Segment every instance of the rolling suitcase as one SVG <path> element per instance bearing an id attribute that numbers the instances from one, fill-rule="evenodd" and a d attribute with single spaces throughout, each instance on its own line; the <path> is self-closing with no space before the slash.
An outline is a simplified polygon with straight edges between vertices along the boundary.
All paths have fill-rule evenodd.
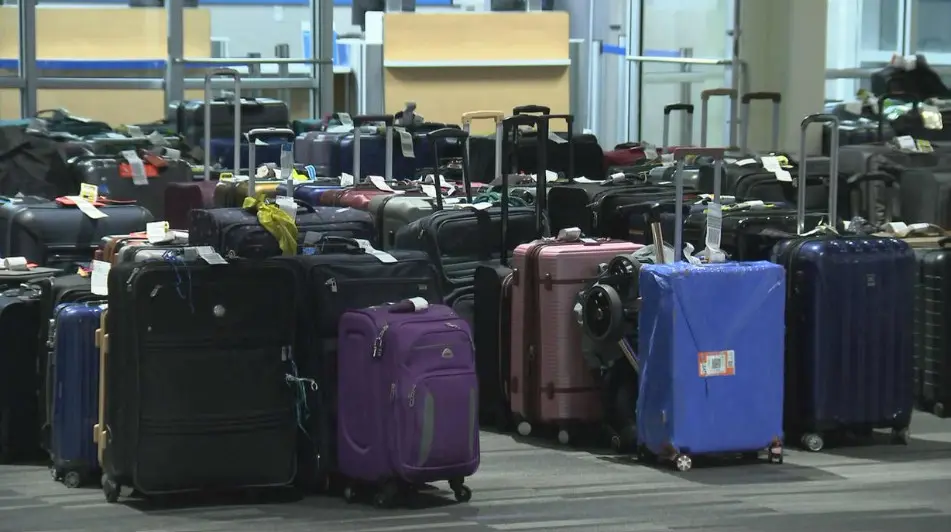
<path id="1" fill-rule="evenodd" d="M 824 436 L 843 430 L 891 428 L 896 441 L 907 443 L 914 400 L 913 385 L 914 342 L 913 337 L 915 258 L 910 245 L 898 239 L 867 236 L 804 235 L 781 243 L 773 251 L 773 261 L 786 267 L 789 298 L 787 303 L 785 427 L 787 436 L 798 438 L 807 450 L 818 452 L 825 446 Z M 804 151 L 805 131 L 810 124 L 826 122 L 836 127 L 839 119 L 831 115 L 811 115 L 802 121 Z M 833 202 L 828 218 L 831 225 L 837 220 Z M 800 205 L 798 214 L 801 228 L 805 212 Z M 800 176 L 806 175 L 806 169 L 800 164 Z M 830 196 L 837 192 L 832 186 Z"/>
<path id="2" fill-rule="evenodd" d="M 70 159 L 69 164 L 78 175 L 81 182 L 97 185 L 99 195 L 113 201 L 134 202 L 158 216 L 165 212 L 165 196 L 167 187 L 173 183 L 190 183 L 194 180 L 192 170 L 189 164 L 181 160 L 169 160 L 162 157 L 130 150 L 121 152 L 117 157 L 93 156 L 83 156 Z"/>
<path id="3" fill-rule="evenodd" d="M 921 408 L 943 418 L 948 416 L 951 403 L 951 360 L 948 337 L 951 328 L 948 324 L 948 318 L 951 314 L 951 258 L 948 248 L 951 238 L 945 237 L 939 241 L 936 248 L 916 250 L 918 262 L 915 307 L 915 336 L 916 398 Z"/>
<path id="4" fill-rule="evenodd" d="M 98 469 L 97 447 L 92 435 L 92 427 L 98 422 L 99 360 L 99 350 L 96 345 L 96 332 L 100 325 L 100 316 L 103 309 L 102 303 L 68 303 L 57 306 L 52 322 L 48 368 L 51 373 L 55 392 L 53 396 L 50 439 L 51 475 L 54 480 L 60 481 L 69 488 L 76 488 L 98 479 L 95 475 Z"/>
<path id="5" fill-rule="evenodd" d="M 351 501 L 359 494 L 360 484 L 375 486 L 374 503 L 379 507 L 391 506 L 402 492 L 424 483 L 448 479 L 457 501 L 468 502 L 472 493 L 463 481 L 479 467 L 478 386 L 471 333 L 468 324 L 448 307 L 415 299 L 346 312 L 340 321 L 339 332 L 338 388 L 346 393 L 340 393 L 338 409 L 338 456 L 341 475 L 356 482 L 344 489 L 344 497 Z"/>
<path id="6" fill-rule="evenodd" d="M 745 452 L 755 456 L 764 449 L 769 461 L 782 461 L 783 381 L 783 347 L 785 290 L 784 271 L 780 266 L 766 261 L 696 264 L 682 261 L 682 200 L 675 209 L 674 262 L 669 264 L 649 264 L 639 267 L 638 283 L 641 302 L 638 317 L 638 362 L 640 369 L 640 390 L 636 410 L 639 456 L 670 460 L 680 472 L 691 469 L 695 455 Z M 688 156 L 713 157 L 717 178 L 722 174 L 723 149 L 687 148 L 675 150 L 677 189 L 683 188 L 684 159 Z M 718 189 L 713 203 L 719 203 Z"/>
<path id="7" fill-rule="evenodd" d="M 272 139 L 276 138 L 284 140 L 281 146 L 290 147 L 291 155 L 291 161 L 293 161 L 293 143 L 294 135 L 292 130 L 284 128 L 270 128 L 266 129 L 254 129 L 248 132 L 249 146 L 248 165 L 249 177 L 238 176 L 235 168 L 236 174 L 230 179 L 220 179 L 214 191 L 214 202 L 217 207 L 226 208 L 242 207 L 246 197 L 256 197 L 263 194 L 268 198 L 273 198 L 277 196 L 277 187 L 285 181 L 278 174 L 273 178 L 262 179 L 257 177 L 259 159 L 257 153 L 259 146 L 257 142 L 259 139 L 266 138 Z M 250 173 L 255 173 L 255 178 L 252 192 L 251 189 Z"/>
<path id="8" fill-rule="evenodd" d="M 294 346 L 300 302 L 298 276 L 290 265 L 276 261 L 243 261 L 211 266 L 200 260 L 186 262 L 179 257 L 172 261 L 123 262 L 112 267 L 109 277 L 109 313 L 99 336 L 105 378 L 100 390 L 102 415 L 93 433 L 101 449 L 104 493 L 107 502 L 116 502 L 124 485 L 146 496 L 185 491 L 287 486 L 296 476 L 298 406 L 304 401 L 298 387 L 310 384 L 296 376 Z M 187 292 L 173 289 L 182 282 L 182 270 L 187 270 Z M 262 314 L 259 301 L 281 301 Z"/>
<path id="9" fill-rule="evenodd" d="M 211 140 L 212 136 L 212 105 L 203 105 L 203 132 L 203 178 L 192 182 L 171 184 L 166 190 L 165 201 L 165 219 L 173 229 L 184 229 L 190 226 L 190 212 L 195 209 L 211 209 L 214 205 L 214 198 L 218 180 L 212 180 Z M 204 81 L 204 97 L 206 102 L 212 101 L 212 80 L 221 77 L 234 79 L 234 100 L 231 120 L 234 126 L 232 132 L 234 143 L 239 145 L 241 137 L 241 89 L 240 74 L 234 69 L 227 68 L 211 70 L 206 73 Z M 232 165 L 237 173 L 241 160 L 235 152 Z"/>
<path id="10" fill-rule="evenodd" d="M 37 401 L 38 378 L 37 373 L 39 328 L 41 323 L 40 302 L 35 291 L 29 288 L 14 288 L 0 292 L 0 337 L 4 338 L 2 355 L 0 359 L 0 464 L 37 458 L 41 455 L 38 435 L 41 407 Z"/>
<path id="11" fill-rule="evenodd" d="M 303 204 L 313 207 L 317 207 L 321 205 L 320 197 L 326 191 L 341 189 L 339 178 L 319 177 L 313 181 L 309 181 L 295 184 L 293 192 L 293 198 Z M 279 184 L 276 192 L 278 196 L 287 196 L 287 188 L 286 184 Z"/>

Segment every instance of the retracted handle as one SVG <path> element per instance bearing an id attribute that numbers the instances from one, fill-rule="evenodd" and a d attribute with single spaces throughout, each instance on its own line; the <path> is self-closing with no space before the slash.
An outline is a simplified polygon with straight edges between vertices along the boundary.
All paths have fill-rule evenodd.
<path id="1" fill-rule="evenodd" d="M 513 108 L 513 115 L 534 114 L 551 115 L 551 108 L 546 106 L 538 105 L 524 105 Z"/>
<path id="2" fill-rule="evenodd" d="M 807 132 L 810 125 L 830 123 L 833 131 L 838 131 L 840 124 L 839 118 L 830 114 L 814 114 L 805 117 L 801 123 L 800 148 L 799 154 L 797 210 L 797 234 L 802 235 L 805 230 L 805 214 L 808 158 L 807 153 Z M 827 223 L 831 226 L 835 227 L 837 214 L 839 154 L 839 138 L 838 134 L 832 134 L 830 144 L 828 218 Z"/>
<path id="3" fill-rule="evenodd" d="M 385 157 L 384 178 L 388 181 L 392 180 L 394 151 L 393 144 L 393 131 L 395 120 L 394 115 L 359 115 L 352 117 L 353 125 L 353 168 L 355 184 L 362 181 L 360 162 L 361 163 L 360 145 L 361 139 L 360 126 L 371 123 L 383 123 L 385 127 Z"/>
<path id="4" fill-rule="evenodd" d="M 256 141 L 265 138 L 280 138 L 288 141 L 291 146 L 291 157 L 293 161 L 293 142 L 296 137 L 294 130 L 286 128 L 270 128 L 259 128 L 250 130 L 247 134 L 249 154 L 248 153 L 249 164 L 248 193 L 248 197 L 254 197 L 256 185 L 256 150 L 257 148 Z M 288 177 L 287 188 L 287 195 L 292 198 L 294 185 L 293 173 Z M 236 145 L 236 150 L 240 149 L 240 145 Z M 283 155 L 284 148 L 282 145 L 281 150 Z"/>
<path id="5" fill-rule="evenodd" d="M 240 169 L 241 123 L 241 106 L 240 74 L 235 69 L 227 68 L 213 69 L 205 73 L 204 90 L 204 180 L 208 181 L 211 177 L 211 127 L 212 119 L 211 104 L 213 100 L 212 93 L 212 79 L 223 77 L 233 79 L 234 110 L 234 158 L 232 171 L 237 175 Z"/>
<path id="6" fill-rule="evenodd" d="M 496 126 L 495 139 L 495 148 L 494 171 L 493 179 L 504 179 L 503 174 L 503 144 L 504 140 L 503 129 L 504 113 L 500 111 L 471 111 L 463 114 L 461 122 L 464 131 L 471 133 L 471 125 L 474 120 L 493 120 Z M 468 166 L 470 158 L 470 146 L 471 136 L 466 139 L 464 154 L 465 156 L 464 167 Z M 469 179 L 464 182 L 467 198 L 471 197 L 471 175 Z"/>
<path id="7" fill-rule="evenodd" d="M 686 136 L 692 144 L 693 137 L 693 119 L 695 108 L 693 104 L 685 103 L 673 103 L 665 106 L 663 110 L 664 115 L 663 120 L 663 140 L 662 147 L 666 150 L 670 145 L 669 141 L 670 125 L 670 114 L 675 111 L 685 112 L 688 119 L 686 123 Z"/>
<path id="8" fill-rule="evenodd" d="M 895 196 L 895 186 L 897 182 L 896 176 L 885 172 L 869 172 L 850 176 L 847 182 L 851 190 L 859 187 L 865 185 L 866 212 L 867 221 L 872 225 L 877 225 L 880 223 L 878 219 L 877 210 L 875 206 L 876 195 L 874 193 L 874 184 L 879 183 L 883 184 L 886 190 L 885 223 L 893 222 L 893 203 Z M 853 213 L 853 216 L 858 216 L 860 213 Z"/>
<path id="9" fill-rule="evenodd" d="M 738 93 L 735 89 L 725 88 L 716 88 L 702 91 L 700 95 L 701 101 L 701 124 L 700 141 L 701 147 L 706 147 L 708 138 L 709 106 L 709 100 L 713 97 L 727 97 L 734 106 L 738 97 Z M 733 145 L 735 140 L 734 135 L 735 129 L 731 125 L 730 134 L 730 144 Z"/>
<path id="10" fill-rule="evenodd" d="M 879 143 L 885 141 L 884 137 L 885 107 L 884 103 L 886 99 L 903 100 L 912 104 L 914 110 L 920 110 L 920 101 L 911 94 L 900 92 L 887 92 L 881 95 L 878 100 L 878 114 L 877 135 Z"/>
<path id="11" fill-rule="evenodd" d="M 649 224 L 655 249 L 655 262 L 658 264 L 665 264 L 665 253 L 662 226 L 663 205 L 660 203 L 655 203 L 650 207 L 646 217 Z"/>
<path id="12" fill-rule="evenodd" d="M 740 144 L 741 152 L 745 154 L 749 152 L 749 139 L 750 109 L 752 101 L 771 101 L 773 105 L 772 117 L 771 152 L 775 152 L 779 150 L 780 122 L 782 97 L 779 92 L 750 92 L 742 95 L 741 100 L 741 133 Z"/>
<path id="13" fill-rule="evenodd" d="M 464 130 L 453 128 L 443 128 L 428 133 L 428 138 L 432 139 L 434 162 L 434 167 L 433 183 L 435 191 L 436 209 L 434 210 L 441 211 L 444 207 L 444 203 L 442 193 L 441 179 L 439 173 L 439 160 L 438 147 L 440 139 L 459 139 L 465 142 L 469 137 L 469 132 Z M 462 176 L 467 200 L 470 204 L 472 200 L 469 191 L 471 188 L 468 182 L 468 172 L 463 164 L 462 171 Z"/>
<path id="14" fill-rule="evenodd" d="M 685 161 L 688 156 L 701 157 L 708 157 L 713 160 L 714 168 L 714 202 L 719 204 L 723 169 L 723 160 L 726 150 L 722 148 L 711 148 L 701 147 L 699 148 L 677 148 L 672 151 L 673 157 L 676 163 L 676 169 L 674 174 L 675 190 L 676 197 L 675 202 L 674 255 L 674 261 L 678 262 L 682 260 L 684 205 L 684 183 Z"/>

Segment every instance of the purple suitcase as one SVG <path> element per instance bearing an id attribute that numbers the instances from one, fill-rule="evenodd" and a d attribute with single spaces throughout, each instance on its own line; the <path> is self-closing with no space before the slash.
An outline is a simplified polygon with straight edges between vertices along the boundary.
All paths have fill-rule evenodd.
<path id="1" fill-rule="evenodd" d="M 463 481 L 479 467 L 478 387 L 472 339 L 469 325 L 448 307 L 410 301 L 346 312 L 339 325 L 338 396 L 338 454 L 340 474 L 353 482 L 375 487 L 374 505 L 388 507 L 414 486 L 433 481 L 448 480 L 457 500 L 465 503 L 472 494 Z M 349 502 L 357 497 L 357 485 L 351 484 L 344 489 L 344 496 Z"/>

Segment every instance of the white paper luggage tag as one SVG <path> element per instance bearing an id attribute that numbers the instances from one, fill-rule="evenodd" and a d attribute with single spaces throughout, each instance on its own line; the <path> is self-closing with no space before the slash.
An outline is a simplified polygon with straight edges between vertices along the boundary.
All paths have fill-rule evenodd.
<path id="1" fill-rule="evenodd" d="M 396 263 L 397 259 L 388 253 L 374 249 L 368 240 L 357 239 L 356 241 L 361 249 L 363 249 L 366 253 L 375 257 L 383 263 Z"/>
<path id="2" fill-rule="evenodd" d="M 350 114 L 342 112 L 338 114 L 338 118 L 341 124 L 345 126 L 350 126 L 352 129 L 353 122 Z"/>
<path id="3" fill-rule="evenodd" d="M 413 138 L 412 134 L 403 128 L 396 128 L 396 132 L 399 134 L 401 150 L 404 157 L 409 158 L 415 158 Z"/>
<path id="4" fill-rule="evenodd" d="M 427 300 L 423 298 L 419 297 L 415 297 L 407 300 L 411 303 L 415 311 L 417 312 L 425 310 L 429 308 L 429 304 Z"/>
<path id="5" fill-rule="evenodd" d="M 180 150 L 175 149 L 166 147 L 164 150 L 163 157 L 171 161 L 177 161 L 181 159 L 181 154 Z"/>
<path id="6" fill-rule="evenodd" d="M 101 219 L 109 216 L 91 203 L 81 196 L 67 196 L 66 199 L 73 201 L 76 207 L 85 215 L 91 219 Z"/>
<path id="7" fill-rule="evenodd" d="M 368 176 L 368 179 L 373 186 L 379 190 L 386 192 L 396 192 L 390 187 L 389 187 L 384 178 L 380 176 Z"/>
<path id="8" fill-rule="evenodd" d="M 757 161 L 753 158 L 746 158 L 748 159 L 744 159 L 737 161 L 736 161 L 735 165 L 741 167 L 749 166 L 752 165 L 756 164 Z"/>
<path id="9" fill-rule="evenodd" d="M 720 250 L 722 226 L 722 205 L 712 202 L 707 205 L 706 213 L 707 225 L 707 230 L 705 240 L 706 247 L 710 250 L 716 251 Z"/>
<path id="10" fill-rule="evenodd" d="M 783 169 L 778 158 L 773 156 L 765 156 L 760 159 L 765 170 L 773 173 L 777 180 L 785 182 L 792 182 L 792 178 L 789 172 Z"/>
<path id="11" fill-rule="evenodd" d="M 205 261 L 208 265 L 219 265 L 228 264 L 226 260 L 210 246 L 199 246 L 196 251 L 199 257 Z"/>
<path id="12" fill-rule="evenodd" d="M 130 138 L 146 138 L 146 137 L 140 127 L 135 125 L 127 125 L 126 130 Z"/>
<path id="13" fill-rule="evenodd" d="M 92 270 L 90 278 L 91 288 L 91 292 L 95 295 L 108 296 L 108 277 L 111 266 L 110 262 L 94 260 L 92 263 Z"/>
<path id="14" fill-rule="evenodd" d="M 176 235 L 170 231 L 170 227 L 168 221 L 159 221 L 157 222 L 151 222 L 146 224 L 146 234 L 148 242 L 152 244 L 156 244 L 171 241 L 175 239 Z"/>
<path id="15" fill-rule="evenodd" d="M 298 208 L 296 201 L 292 197 L 284 196 L 278 196 L 276 199 L 276 203 L 280 209 L 286 213 L 290 216 L 292 220 L 296 221 L 296 217 Z"/>
<path id="16" fill-rule="evenodd" d="M 28 262 L 25 257 L 7 257 L 2 260 L 2 264 L 0 264 L 0 270 L 13 271 L 25 271 L 29 270 Z"/>
<path id="17" fill-rule="evenodd" d="M 167 146 L 168 143 L 164 135 L 157 131 L 154 131 L 147 136 L 151 144 L 155 146 Z M 133 125 L 129 127 L 134 127 Z"/>
<path id="18" fill-rule="evenodd" d="M 340 187 L 350 187 L 354 185 L 354 176 L 350 174 L 346 173 L 342 173 L 340 177 Z"/>
<path id="19" fill-rule="evenodd" d="M 549 131 L 548 136 L 549 140 L 557 144 L 564 144 L 568 142 L 568 141 L 555 133 L 556 132 Z"/>
<path id="20" fill-rule="evenodd" d="M 149 184 L 144 164 L 137 154 L 134 150 L 121 151 L 121 156 L 128 162 L 131 172 L 133 185 L 144 186 Z"/>
<path id="21" fill-rule="evenodd" d="M 900 150 L 915 152 L 917 151 L 917 145 L 914 138 L 910 136 L 901 136 L 896 138 L 895 140 Z"/>
<path id="22" fill-rule="evenodd" d="M 436 198 L 436 187 L 432 185 L 428 184 L 420 184 L 420 188 L 423 193 L 430 198 Z"/>

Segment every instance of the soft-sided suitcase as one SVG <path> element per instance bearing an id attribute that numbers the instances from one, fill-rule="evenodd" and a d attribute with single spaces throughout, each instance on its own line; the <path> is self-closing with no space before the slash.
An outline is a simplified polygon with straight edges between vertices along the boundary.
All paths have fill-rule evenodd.
<path id="1" fill-rule="evenodd" d="M 573 310 L 578 292 L 597 277 L 599 265 L 617 255 L 633 253 L 642 246 L 627 242 L 584 238 L 578 229 L 566 229 L 555 239 L 544 239 L 515 248 L 512 287 L 511 377 L 509 386 L 512 408 L 518 432 L 527 437 L 535 424 L 558 427 L 558 441 L 567 443 L 585 427 L 597 426 L 602 420 L 600 389 L 581 355 L 581 332 L 575 321 Z"/>
<path id="2" fill-rule="evenodd" d="M 769 262 L 717 263 L 698 265 L 682 262 L 681 236 L 682 200 L 675 209 L 674 263 L 641 265 L 638 280 L 641 303 L 638 318 L 638 364 L 641 370 L 636 413 L 639 455 L 672 461 L 679 471 L 690 470 L 695 455 L 744 452 L 756 455 L 764 449 L 770 462 L 782 459 L 785 282 L 783 268 Z M 701 156 L 716 158 L 717 175 L 723 158 L 723 149 L 691 148 L 675 150 L 677 188 L 683 187 L 684 157 Z"/>
<path id="3" fill-rule="evenodd" d="M 324 191 L 337 190 L 341 188 L 339 178 L 327 178 L 319 177 L 315 180 L 300 183 L 296 183 L 292 194 L 294 199 L 303 204 L 313 207 L 317 207 L 321 205 L 320 198 Z M 287 196 L 287 188 L 286 184 L 279 184 L 275 193 L 279 196 Z"/>
<path id="4" fill-rule="evenodd" d="M 108 280 L 109 308 L 105 331 L 100 332 L 101 366 L 105 368 L 102 416 L 92 433 L 102 449 L 103 489 L 107 502 L 116 502 L 124 485 L 146 496 L 173 492 L 287 486 L 295 479 L 296 465 L 297 408 L 304 403 L 298 386 L 309 384 L 298 379 L 293 363 L 297 318 L 300 307 L 298 276 L 289 264 L 276 261 L 242 261 L 212 266 L 201 260 L 186 263 L 179 257 L 170 260 L 120 263 L 112 267 Z M 261 301 L 281 302 L 261 312 Z"/>
<path id="5" fill-rule="evenodd" d="M 896 441 L 907 443 L 914 400 L 913 387 L 913 342 L 914 290 L 916 262 L 913 251 L 907 243 L 897 239 L 866 236 L 806 235 L 780 243 L 773 251 L 773 261 L 786 267 L 788 294 L 787 303 L 785 429 L 788 437 L 798 438 L 807 450 L 817 452 L 826 445 L 823 436 L 842 430 L 891 428 Z M 811 123 L 828 122 L 837 127 L 838 119 L 831 115 L 811 115 L 802 121 L 803 132 Z M 835 212 L 829 212 L 829 224 L 836 222 Z M 800 228 L 805 214 L 800 206 Z M 800 176 L 806 173 L 800 164 Z"/>
<path id="6" fill-rule="evenodd" d="M 417 299 L 346 312 L 340 322 L 339 333 L 338 388 L 344 392 L 339 395 L 338 416 L 338 455 L 341 474 L 350 479 L 377 487 L 373 502 L 380 507 L 390 506 L 399 494 L 408 488 L 432 481 L 448 480 L 457 500 L 465 503 L 472 494 L 463 481 L 479 467 L 478 386 L 472 340 L 468 324 L 445 305 L 431 305 Z M 358 495 L 359 485 L 345 487 L 344 495 L 349 501 Z"/>
<path id="7" fill-rule="evenodd" d="M 0 206 L 0 256 L 11 257 L 21 256 L 38 265 L 68 269 L 80 264 L 88 263 L 92 259 L 101 238 L 108 235 L 121 234 L 144 230 L 153 217 L 147 209 L 134 205 L 96 205 L 99 210 L 108 216 L 93 220 L 76 206 L 32 197 L 21 198 L 12 198 Z"/>
<path id="8" fill-rule="evenodd" d="M 80 181 L 98 186 L 99 195 L 113 201 L 131 201 L 145 208 L 155 215 L 160 217 L 165 211 L 165 195 L 168 185 L 172 183 L 190 183 L 194 180 L 192 170 L 189 164 L 181 160 L 168 160 L 159 156 L 132 151 L 123 153 L 118 157 L 94 156 L 85 156 L 73 158 L 69 162 L 74 171 L 79 175 Z"/>
<path id="9" fill-rule="evenodd" d="M 604 153 L 595 136 L 591 134 L 578 134 L 574 132 L 574 117 L 568 117 L 566 133 L 552 134 L 548 132 L 544 134 L 538 131 L 519 135 L 519 141 L 511 147 L 518 151 L 518 161 L 526 168 L 532 169 L 537 167 L 537 145 L 543 137 L 547 145 L 546 161 L 548 161 L 546 170 L 572 176 L 581 176 L 594 180 L 604 179 Z M 552 116 L 550 108 L 537 105 L 526 105 L 513 108 L 513 115 L 533 114 Z"/>
<path id="10" fill-rule="evenodd" d="M 250 148 L 248 154 L 248 176 L 237 176 L 237 169 L 234 176 L 230 179 L 221 178 L 215 188 L 214 195 L 214 203 L 216 207 L 226 208 L 241 207 L 246 197 L 256 197 L 262 194 L 269 198 L 277 197 L 277 188 L 283 181 L 279 175 L 266 179 L 256 178 L 252 184 L 249 179 L 252 173 L 256 174 L 260 161 L 257 155 L 259 146 L 257 142 L 261 138 L 278 139 L 282 140 L 280 147 L 287 146 L 294 138 L 293 131 L 289 129 L 270 128 L 266 129 L 254 129 L 247 133 Z M 291 156 L 293 161 L 293 144 L 291 143 Z"/>
<path id="11" fill-rule="evenodd" d="M 104 305 L 96 303 L 68 303 L 58 306 L 52 321 L 51 338 L 48 367 L 51 372 L 54 385 L 51 431 L 50 435 L 51 475 L 54 480 L 61 481 L 69 488 L 75 488 L 99 479 L 94 475 L 98 468 L 97 447 L 92 435 L 92 428 L 98 421 L 99 362 L 100 354 L 96 344 L 96 332 L 100 325 L 100 315 Z"/>
<path id="12" fill-rule="evenodd" d="M 191 145 L 199 145 L 204 130 L 208 128 L 210 123 L 212 138 L 228 138 L 236 125 L 240 125 L 240 132 L 246 132 L 252 129 L 273 127 L 287 128 L 290 124 L 288 107 L 283 101 L 266 98 L 252 98 L 242 97 L 240 93 L 236 93 L 232 98 L 216 98 L 201 100 L 175 102 L 168 107 L 168 120 L 177 124 L 178 131 Z M 242 117 L 240 124 L 234 112 L 236 102 L 240 102 L 240 113 Z"/>
<path id="13" fill-rule="evenodd" d="M 951 329 L 948 322 L 951 315 L 951 252 L 947 247 L 951 242 L 951 237 L 942 238 L 936 248 L 917 250 L 918 265 L 915 304 L 915 386 L 916 398 L 920 407 L 940 417 L 948 416 L 951 403 L 951 345 L 948 340 Z"/>
<path id="14" fill-rule="evenodd" d="M 38 377 L 37 370 L 39 342 L 38 338 L 41 319 L 39 299 L 36 292 L 29 288 L 14 288 L 1 292 L 0 297 L 0 335 L 3 339 L 2 355 L 0 355 L 0 464 L 36 458 L 40 455 L 38 433 L 41 408 L 37 401 Z"/>
<path id="15" fill-rule="evenodd" d="M 250 140 L 240 142 L 239 169 L 250 168 L 251 162 L 250 147 L 253 143 L 256 153 L 256 163 L 260 165 L 269 163 L 276 164 L 280 163 L 281 148 L 283 143 L 287 142 L 282 134 L 281 138 L 273 138 L 259 137 L 257 141 Z M 233 140 L 228 138 L 213 138 L 211 144 L 211 158 L 220 167 L 225 168 L 233 163 L 235 151 Z"/>

